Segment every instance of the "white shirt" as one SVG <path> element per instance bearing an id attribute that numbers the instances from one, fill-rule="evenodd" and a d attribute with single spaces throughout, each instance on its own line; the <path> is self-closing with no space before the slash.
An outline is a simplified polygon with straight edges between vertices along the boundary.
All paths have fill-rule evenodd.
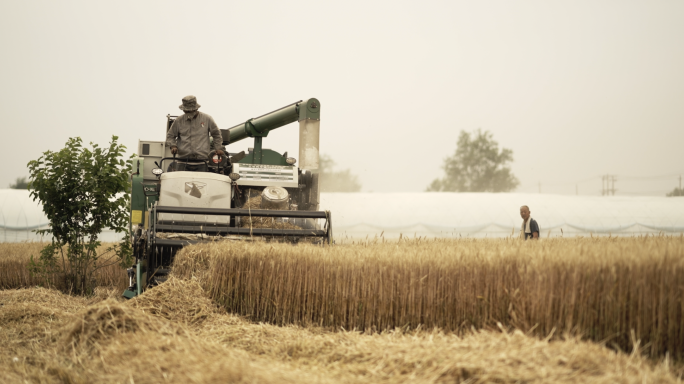
<path id="1" fill-rule="evenodd" d="M 526 222 L 524 220 L 521 226 L 521 232 L 524 233 L 531 233 L 530 224 L 532 220 L 532 219 L 530 216 Z"/>

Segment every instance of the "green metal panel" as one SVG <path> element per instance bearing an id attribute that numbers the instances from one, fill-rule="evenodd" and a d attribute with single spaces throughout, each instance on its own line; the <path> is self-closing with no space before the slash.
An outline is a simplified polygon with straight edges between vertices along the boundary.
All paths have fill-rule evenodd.
<path id="1" fill-rule="evenodd" d="M 153 194 L 156 189 L 157 183 L 149 180 L 145 181 L 143 177 L 144 171 L 144 158 L 132 158 L 134 172 L 132 176 L 131 205 L 130 221 L 132 226 L 145 223 L 146 213 L 149 209 L 158 199 L 158 195 Z M 145 196 L 146 189 L 151 196 Z"/>
<path id="2" fill-rule="evenodd" d="M 298 121 L 309 119 L 314 120 L 320 120 L 320 109 L 321 103 L 315 98 L 311 98 L 300 104 L 299 112 Z"/>
<path id="3" fill-rule="evenodd" d="M 251 152 L 237 163 L 255 164 L 278 165 L 283 165 L 287 166 L 286 159 L 279 153 L 269 149 L 261 149 L 261 159 L 255 158 L 256 151 Z"/>
<path id="4" fill-rule="evenodd" d="M 252 155 L 255 164 L 262 164 L 263 157 L 262 148 L 262 137 L 255 137 L 254 140 L 253 157 Z"/>
<path id="5" fill-rule="evenodd" d="M 136 292 L 131 291 L 128 289 L 126 289 L 123 294 L 123 297 L 130 299 L 138 295 Z"/>
<path id="6" fill-rule="evenodd" d="M 148 212 L 154 203 L 158 201 L 159 197 L 154 191 L 157 191 L 158 183 L 152 182 L 148 180 L 148 181 L 142 183 L 144 190 L 148 191 L 148 196 L 145 196 L 145 209 L 143 213 Z"/>
<path id="7" fill-rule="evenodd" d="M 146 207 L 143 183 L 144 165 L 144 159 L 139 157 L 140 158 L 133 158 L 132 161 L 133 168 L 131 198 L 131 224 L 136 225 L 144 222 Z"/>

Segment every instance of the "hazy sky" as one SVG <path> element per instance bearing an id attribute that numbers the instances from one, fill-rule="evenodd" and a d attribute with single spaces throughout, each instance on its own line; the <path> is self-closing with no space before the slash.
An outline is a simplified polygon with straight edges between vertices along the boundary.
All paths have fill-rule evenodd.
<path id="1" fill-rule="evenodd" d="M 365 191 L 423 191 L 433 178 L 442 176 L 442 160 L 453 153 L 460 130 L 489 129 L 501 145 L 514 151 L 513 173 L 521 180 L 520 192 L 541 192 L 575 194 L 577 181 L 580 194 L 600 194 L 602 174 L 618 174 L 617 194 L 663 194 L 678 185 L 678 174 L 684 174 L 684 1 L 338 1 L 297 2 L 279 1 L 0 1 L 0 107 L 3 115 L 0 188 L 27 174 L 26 163 L 47 150 L 59 150 L 72 135 L 104 145 L 115 134 L 134 153 L 138 140 L 164 140 L 165 114 L 178 114 L 181 98 L 191 93 L 223 129 L 301 99 L 317 97 L 322 103 L 321 151 L 332 156 L 340 168 L 351 168 L 359 177 Z M 264 147 L 297 154 L 298 129 L 295 123 L 271 133 L 264 141 Z M 231 144 L 229 151 L 245 150 L 252 140 Z"/>

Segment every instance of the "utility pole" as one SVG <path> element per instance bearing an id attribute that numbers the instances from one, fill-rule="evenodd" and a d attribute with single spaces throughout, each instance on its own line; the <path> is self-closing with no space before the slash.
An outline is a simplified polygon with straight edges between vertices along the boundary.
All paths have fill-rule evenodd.
<path id="1" fill-rule="evenodd" d="M 602 196 L 605 196 L 606 192 L 606 186 L 605 188 L 606 180 L 606 175 L 603 175 L 602 178 Z"/>
<path id="2" fill-rule="evenodd" d="M 603 176 L 602 177 L 602 194 L 603 196 L 610 195 L 615 195 L 615 183 L 617 179 L 616 175 L 611 175 L 607 174 Z"/>

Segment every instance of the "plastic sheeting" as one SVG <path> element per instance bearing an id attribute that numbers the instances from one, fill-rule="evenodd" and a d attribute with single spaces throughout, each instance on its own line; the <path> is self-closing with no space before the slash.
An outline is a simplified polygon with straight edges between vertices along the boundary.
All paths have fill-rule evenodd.
<path id="1" fill-rule="evenodd" d="M 29 190 L 23 190 L 7 189 L 5 190 L 0 190 L 0 227 L 4 229 L 15 230 L 37 229 L 48 225 L 48 221 L 42 210 L 42 206 L 38 203 L 33 201 L 29 195 Z"/>
<path id="2" fill-rule="evenodd" d="M 0 242 L 39 241 L 49 241 L 50 237 L 41 236 L 35 233 L 35 229 L 44 229 L 49 227 L 49 221 L 42 210 L 42 206 L 38 201 L 33 201 L 28 190 L 0 189 Z M 119 241 L 122 236 L 112 231 L 105 231 L 100 238 L 103 241 Z"/>
<path id="3" fill-rule="evenodd" d="M 346 236 L 356 238 L 383 234 L 387 238 L 401 236 L 458 237 L 497 237 L 517 235 L 522 221 L 519 215 L 519 206 L 528 204 L 532 215 L 540 224 L 542 237 L 562 235 L 578 235 L 601 234 L 627 235 L 653 233 L 678 234 L 684 232 L 684 197 L 603 197 L 552 195 L 548 194 L 488 193 L 321 193 L 321 208 L 332 211 L 334 235 L 340 239 Z M 28 190 L 0 190 L 0 241 L 41 240 L 32 230 L 48 227 L 48 221 L 42 210 L 41 205 L 30 198 Z M 103 241 L 117 241 L 121 236 L 111 232 L 107 232 L 101 237 Z"/>
<path id="4" fill-rule="evenodd" d="M 575 196 L 540 194 L 497 193 L 324 193 L 321 197 L 321 207 L 331 211 L 335 236 L 361 237 L 379 235 L 383 232 L 385 237 L 411 236 L 450 237 L 486 237 L 518 236 L 522 220 L 518 212 L 521 205 L 529 205 L 532 217 L 540 224 L 542 237 L 552 236 L 601 234 L 628 235 L 655 233 L 679 234 L 684 231 L 684 198 L 668 197 Z"/>
<path id="5" fill-rule="evenodd" d="M 0 241 L 6 242 L 29 241 L 40 241 L 41 237 L 36 234 L 32 230 L 47 228 L 49 223 L 42 210 L 42 206 L 30 198 L 28 190 L 24 190 L 7 189 L 5 190 L 0 190 Z"/>

